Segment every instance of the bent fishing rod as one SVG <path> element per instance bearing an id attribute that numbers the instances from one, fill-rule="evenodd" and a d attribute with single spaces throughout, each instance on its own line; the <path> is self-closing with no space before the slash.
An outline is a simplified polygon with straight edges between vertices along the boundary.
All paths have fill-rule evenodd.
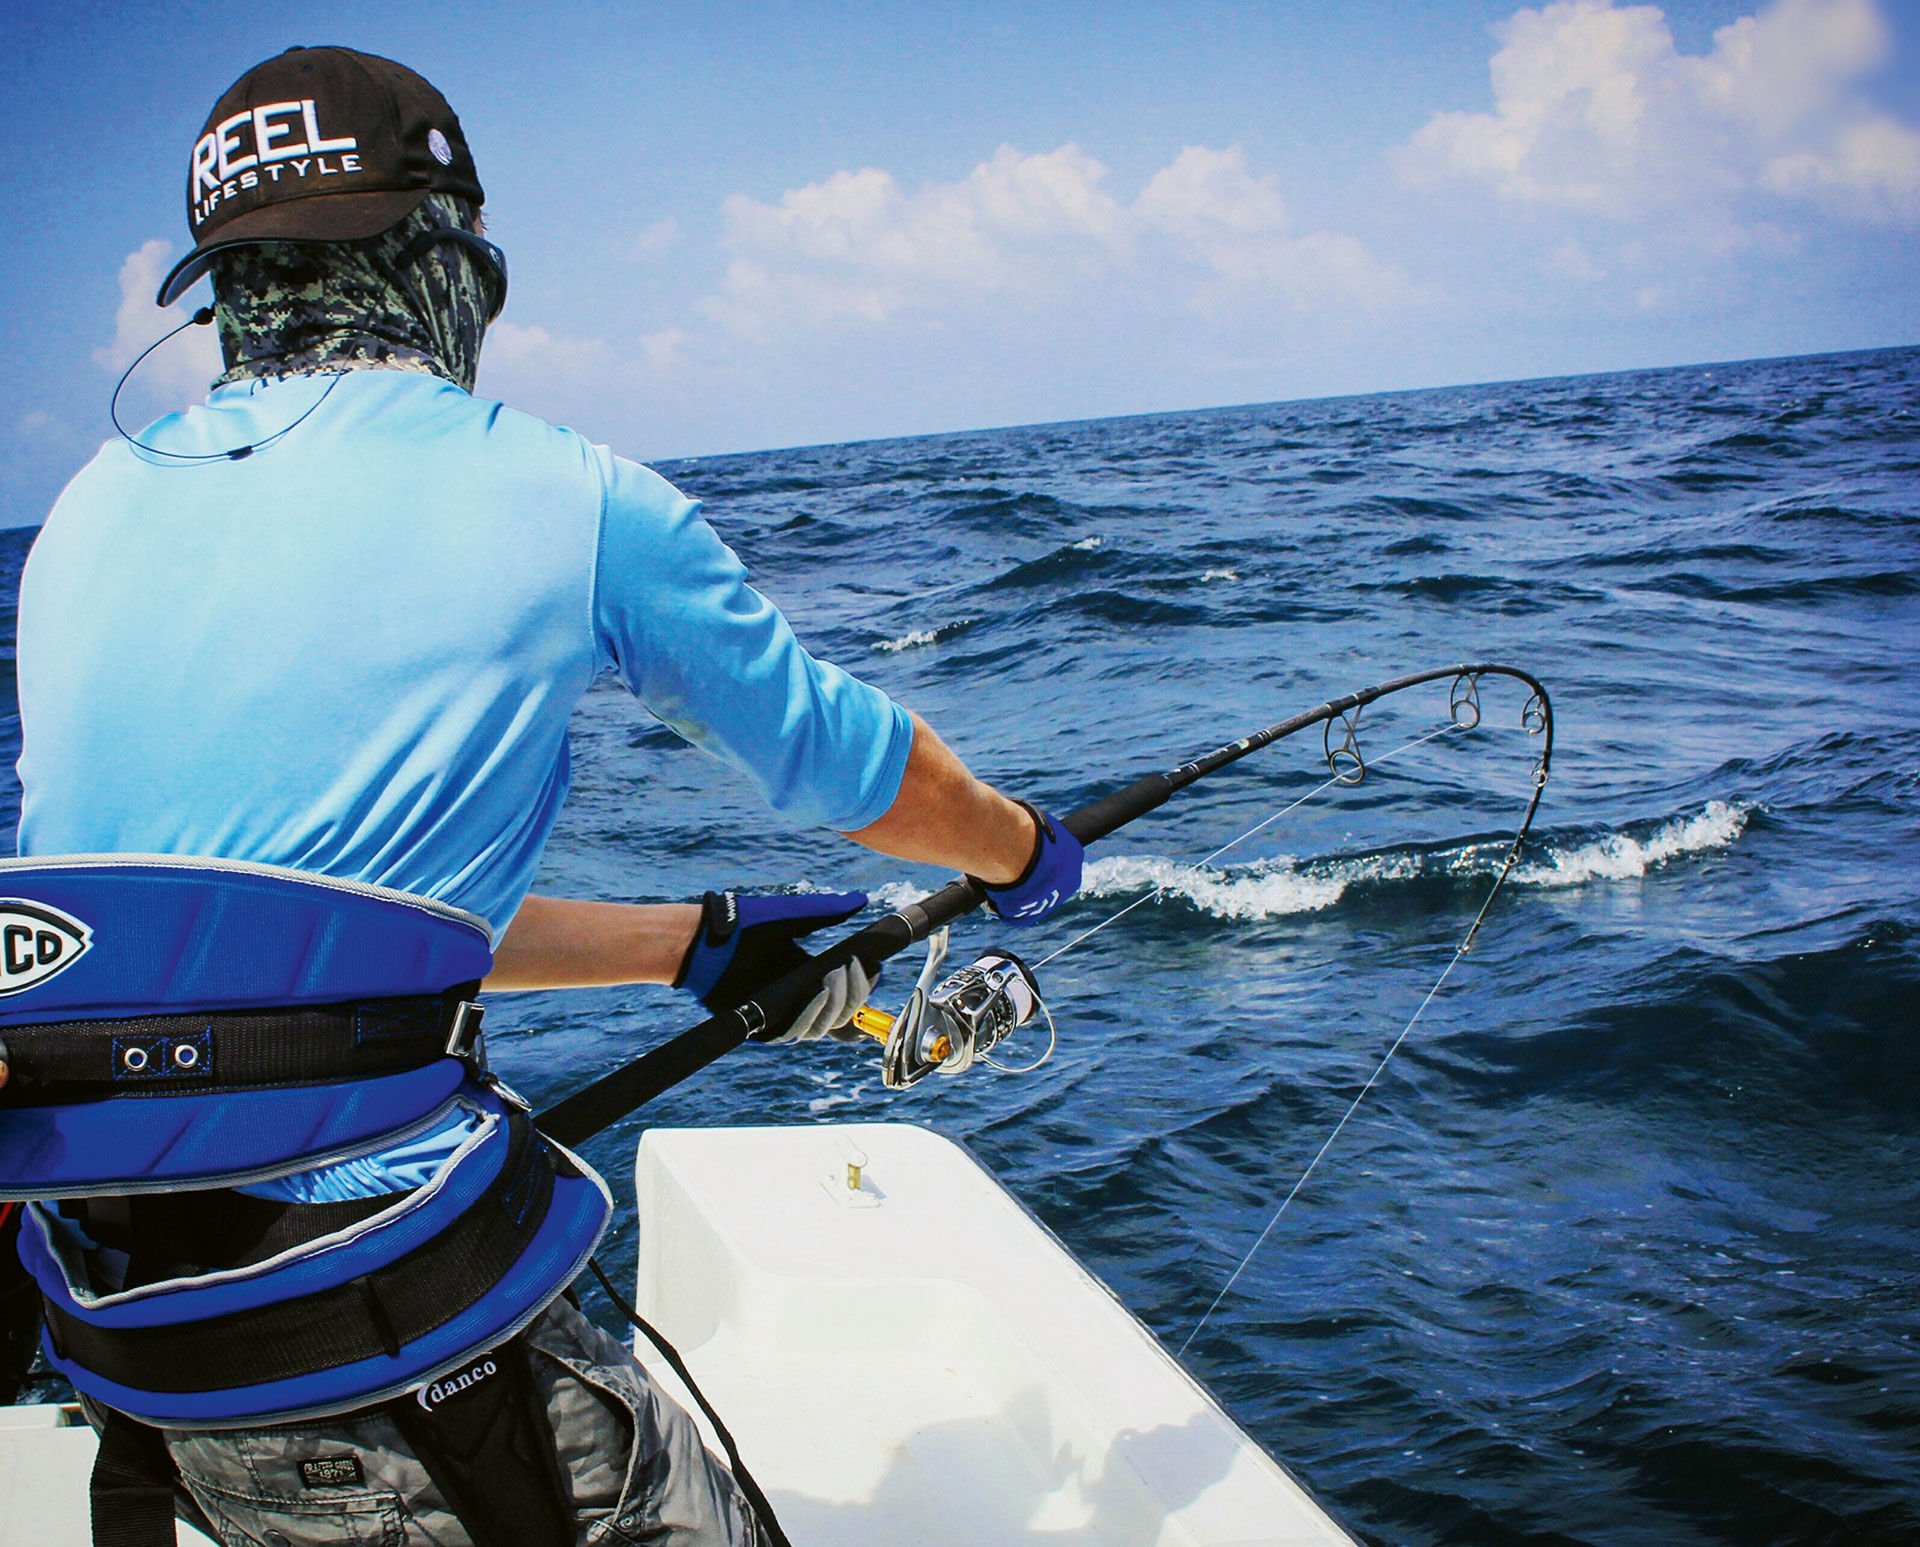
<path id="1" fill-rule="evenodd" d="M 763 988 L 753 999 L 691 1027 L 558 1102 L 538 1118 L 539 1128 L 560 1143 L 574 1148 L 723 1055 L 789 1021 L 812 999 L 829 973 L 857 958 L 869 972 L 914 944 L 935 937 L 986 901 L 981 884 L 964 876 L 843 938 Z M 1446 730 L 1472 730 L 1480 724 L 1479 682 L 1482 677 L 1510 678 L 1531 690 L 1520 717 L 1523 730 L 1543 738 L 1527 807 L 1493 885 L 1455 955 L 1465 955 L 1505 879 L 1517 864 L 1548 781 L 1553 745 L 1552 705 L 1545 686 L 1523 669 L 1496 663 L 1470 663 L 1413 673 L 1358 690 L 1254 732 L 1171 770 L 1147 775 L 1060 818 L 1084 845 L 1101 840 L 1163 805 L 1176 794 L 1227 766 L 1314 725 L 1321 725 L 1329 778 L 1318 788 L 1361 783 L 1369 768 L 1358 739 L 1359 714 L 1367 704 L 1429 683 L 1451 679 Z M 900 1035 L 920 1028 L 918 1021 L 871 1033 L 888 1037 L 886 1065 L 889 1086 L 910 1084 L 935 1067 L 955 1068 L 971 1061 L 972 1043 L 962 1056 L 936 1042 L 921 1048 Z M 988 1028 L 978 1016 L 1004 1005 L 1017 977 L 1032 987 L 1029 970 L 1002 953 L 973 967 L 975 1027 L 999 1038 L 1011 1027 L 1002 1008 L 1000 1021 Z M 1056 957 L 1109 922 L 1110 918 L 1052 954 Z M 930 956 L 918 1002 L 938 957 Z"/>

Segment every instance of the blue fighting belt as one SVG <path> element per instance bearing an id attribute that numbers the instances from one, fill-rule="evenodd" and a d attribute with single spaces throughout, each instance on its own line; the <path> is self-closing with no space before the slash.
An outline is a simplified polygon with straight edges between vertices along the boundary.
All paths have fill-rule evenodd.
<path id="1" fill-rule="evenodd" d="M 518 1333 L 578 1274 L 605 1226 L 612 1202 L 597 1174 L 535 1130 L 522 1102 L 486 1074 L 473 995 L 492 962 L 485 923 L 463 911 L 405 893 L 260 865 L 144 856 L 90 856 L 0 863 L 0 1155 L 0 1198 L 32 1199 L 19 1249 L 46 1302 L 45 1353 L 82 1393 L 147 1423 L 202 1427 L 289 1420 L 364 1406 L 406 1391 Z M 227 1190 L 380 1151 L 465 1114 L 473 1131 L 426 1185 L 407 1192 L 337 1203 L 291 1204 Z"/>

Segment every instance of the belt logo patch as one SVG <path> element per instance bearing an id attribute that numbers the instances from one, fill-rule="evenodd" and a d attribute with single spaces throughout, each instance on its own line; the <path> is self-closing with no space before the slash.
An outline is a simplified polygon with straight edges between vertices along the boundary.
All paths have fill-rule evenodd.
<path id="1" fill-rule="evenodd" d="M 434 1381 L 418 1389 L 416 1396 L 422 1408 L 431 1411 L 445 1401 L 469 1389 L 497 1373 L 498 1367 L 495 1360 L 488 1358 L 474 1364 L 471 1368 Z"/>
<path id="2" fill-rule="evenodd" d="M 77 962 L 89 950 L 93 937 L 90 925 L 46 904 L 17 898 L 0 898 L 0 997 L 16 994 L 39 986 Z"/>
<path id="3" fill-rule="evenodd" d="M 360 1461 L 355 1455 L 312 1458 L 300 1461 L 299 1466 L 304 1488 L 311 1489 L 364 1484 L 364 1476 Z"/>

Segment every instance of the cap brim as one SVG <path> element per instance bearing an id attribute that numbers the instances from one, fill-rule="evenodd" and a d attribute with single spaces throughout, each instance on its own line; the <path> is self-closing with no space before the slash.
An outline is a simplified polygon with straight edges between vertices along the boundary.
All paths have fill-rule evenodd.
<path id="1" fill-rule="evenodd" d="M 204 274 L 213 257 L 222 251 L 277 241 L 327 242 L 360 240 L 381 234 L 411 214 L 433 190 L 421 189 L 315 195 L 264 206 L 241 214 L 220 225 L 217 234 L 194 248 L 166 275 L 155 298 L 157 306 L 167 307 Z"/>

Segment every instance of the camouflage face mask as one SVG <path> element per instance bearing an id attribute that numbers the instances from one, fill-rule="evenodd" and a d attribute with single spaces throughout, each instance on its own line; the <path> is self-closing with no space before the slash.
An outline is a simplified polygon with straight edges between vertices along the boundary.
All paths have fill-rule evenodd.
<path id="1" fill-rule="evenodd" d="M 471 205 L 449 194 L 433 193 L 401 223 L 372 239 L 337 243 L 280 243 L 235 249 L 217 256 L 211 266 L 216 324 L 227 369 L 215 385 L 241 380 L 373 368 L 394 368 L 435 374 L 471 392 L 496 282 L 483 264 L 455 241 L 416 243 L 441 229 L 478 230 L 477 213 Z"/>

